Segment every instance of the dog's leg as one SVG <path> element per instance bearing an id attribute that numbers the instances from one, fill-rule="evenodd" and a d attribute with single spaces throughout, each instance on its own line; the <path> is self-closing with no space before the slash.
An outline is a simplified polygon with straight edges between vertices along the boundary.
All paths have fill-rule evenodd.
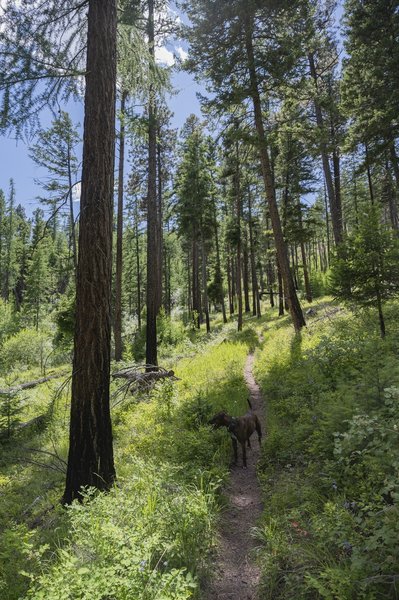
<path id="1" fill-rule="evenodd" d="M 234 454 L 234 464 L 236 465 L 238 461 L 238 455 L 237 444 L 237 440 L 234 438 L 232 438 L 232 443 Z"/>
<path id="2" fill-rule="evenodd" d="M 252 449 L 251 448 L 250 437 L 249 439 L 248 437 L 247 444 L 248 448 Z"/>
<path id="3" fill-rule="evenodd" d="M 242 448 L 243 458 L 243 467 L 245 468 L 247 467 L 246 454 L 246 449 L 245 442 L 241 444 Z"/>

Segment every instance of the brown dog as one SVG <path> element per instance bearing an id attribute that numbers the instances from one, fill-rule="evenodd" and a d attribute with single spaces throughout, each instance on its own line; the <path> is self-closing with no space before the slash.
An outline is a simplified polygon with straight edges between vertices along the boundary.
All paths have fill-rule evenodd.
<path id="1" fill-rule="evenodd" d="M 261 444 L 262 433 L 259 419 L 252 409 L 252 406 L 248 398 L 248 402 L 250 409 L 245 415 L 238 417 L 233 417 L 222 411 L 216 414 L 208 423 L 216 429 L 225 426 L 229 432 L 232 440 L 235 464 L 237 464 L 238 457 L 237 446 L 237 441 L 241 444 L 243 456 L 243 466 L 247 467 L 246 458 L 246 442 L 251 449 L 250 437 L 256 429 L 258 436 L 259 444 Z"/>

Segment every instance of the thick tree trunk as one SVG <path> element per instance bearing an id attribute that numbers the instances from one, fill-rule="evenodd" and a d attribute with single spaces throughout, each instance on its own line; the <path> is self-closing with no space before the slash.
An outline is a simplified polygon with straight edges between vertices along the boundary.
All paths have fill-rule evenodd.
<path id="1" fill-rule="evenodd" d="M 120 121 L 119 148 L 118 181 L 117 225 L 116 250 L 115 294 L 114 325 L 115 359 L 117 361 L 122 360 L 123 345 L 122 342 L 122 275 L 123 259 L 122 255 L 123 233 L 123 203 L 124 181 L 125 126 L 124 119 L 125 108 L 127 93 L 123 90 L 121 96 L 120 112 L 121 116 Z"/>
<path id="2" fill-rule="evenodd" d="M 76 498 L 81 499 L 81 486 L 93 486 L 99 489 L 110 489 L 115 479 L 109 397 L 110 369 L 112 252 L 113 196 L 115 136 L 116 39 L 116 0 L 89 0 L 88 11 L 87 55 L 82 182 L 77 279 L 76 310 L 70 429 L 70 441 L 66 481 L 63 502 L 69 503 Z"/>
<path id="3" fill-rule="evenodd" d="M 266 143 L 266 136 L 264 128 L 260 98 L 254 58 L 252 38 L 252 29 L 248 18 L 246 32 L 246 47 L 250 80 L 251 93 L 254 109 L 256 130 L 258 137 L 258 144 L 265 189 L 274 236 L 279 265 L 287 296 L 289 307 L 294 327 L 297 332 L 306 324 L 298 298 L 295 289 L 289 263 L 287 249 L 283 235 L 280 218 L 276 201 L 273 179 L 268 151 Z"/>
<path id="4" fill-rule="evenodd" d="M 158 237 L 158 211 L 156 183 L 156 133 L 157 129 L 156 122 L 155 93 L 154 86 L 150 85 L 149 93 L 148 136 L 148 184 L 147 207 L 147 291 L 146 338 L 146 362 L 149 366 L 158 364 L 157 353 L 157 318 L 159 303 L 159 293 L 158 262 L 159 258 Z M 148 0 L 148 41 L 150 54 L 154 57 L 154 0 Z"/>
<path id="5" fill-rule="evenodd" d="M 343 236 L 342 219 L 342 212 L 341 205 L 337 201 L 338 198 L 335 191 L 326 142 L 324 138 L 325 134 L 325 126 L 322 111 L 320 105 L 315 95 L 314 102 L 315 112 L 317 125 L 320 131 L 321 138 L 320 145 L 320 152 L 322 160 L 323 169 L 331 213 L 332 226 L 335 243 L 338 246 L 342 241 Z M 313 53 L 309 53 L 308 58 L 310 73 L 314 83 L 316 95 L 318 91 L 318 80 Z"/>

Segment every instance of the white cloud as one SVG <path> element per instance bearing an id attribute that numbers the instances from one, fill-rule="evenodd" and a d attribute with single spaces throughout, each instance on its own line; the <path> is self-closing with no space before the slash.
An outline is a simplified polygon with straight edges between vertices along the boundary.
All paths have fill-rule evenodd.
<path id="1" fill-rule="evenodd" d="M 157 63 L 162 64 L 168 66 L 173 66 L 175 61 L 175 58 L 172 52 L 168 51 L 166 47 L 162 46 L 163 47 L 156 47 L 155 50 L 155 58 Z"/>
<path id="2" fill-rule="evenodd" d="M 188 53 L 180 46 L 176 48 L 176 52 L 181 61 L 185 61 L 188 57 Z"/>

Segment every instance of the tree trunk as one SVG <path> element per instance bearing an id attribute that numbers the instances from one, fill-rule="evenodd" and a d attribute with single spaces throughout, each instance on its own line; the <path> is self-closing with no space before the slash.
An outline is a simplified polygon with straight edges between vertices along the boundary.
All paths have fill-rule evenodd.
<path id="1" fill-rule="evenodd" d="M 320 130 L 321 137 L 320 146 L 320 151 L 330 208 L 333 232 L 334 236 L 335 244 L 338 245 L 342 242 L 343 237 L 342 230 L 342 211 L 341 207 L 338 203 L 333 181 L 326 142 L 323 136 L 325 135 L 325 126 L 322 111 L 319 103 L 315 95 L 314 102 L 316 121 L 317 125 Z M 316 94 L 318 91 L 318 80 L 313 53 L 309 53 L 308 58 L 311 76 L 314 83 Z"/>
<path id="2" fill-rule="evenodd" d="M 221 296 L 220 298 L 224 323 L 227 323 L 227 319 L 226 312 L 224 296 L 223 283 L 221 268 L 219 241 L 218 226 L 217 222 L 216 205 L 214 205 L 214 217 L 215 235 L 216 257 L 216 270 L 221 287 L 220 292 Z"/>
<path id="3" fill-rule="evenodd" d="M 138 326 L 138 330 L 141 331 L 141 279 L 140 253 L 139 241 L 138 212 L 137 201 L 136 203 L 135 231 L 136 245 L 136 268 L 137 274 L 136 272 L 137 292 L 137 312 Z"/>
<path id="4" fill-rule="evenodd" d="M 196 230 L 194 233 L 194 238 L 192 244 L 192 307 L 193 309 L 195 326 L 199 329 L 200 328 L 201 316 L 200 288 L 199 283 L 199 267 L 198 244 L 196 238 Z"/>
<path id="5" fill-rule="evenodd" d="M 123 203 L 124 181 L 124 161 L 125 139 L 125 131 L 124 116 L 127 93 L 123 90 L 121 96 L 120 112 L 121 116 L 120 121 L 119 150 L 118 181 L 117 227 L 116 252 L 115 292 L 114 327 L 115 357 L 116 362 L 122 360 L 123 345 L 122 342 L 122 277 L 123 259 L 122 254 L 123 232 Z"/>
<path id="6" fill-rule="evenodd" d="M 147 291 L 146 338 L 146 362 L 150 369 L 158 364 L 157 353 L 157 325 L 156 321 L 158 312 L 159 300 L 158 263 L 159 258 L 158 239 L 158 209 L 156 187 L 156 124 L 155 91 L 153 84 L 149 86 L 148 143 L 148 184 L 147 207 Z M 148 0 L 148 42 L 150 54 L 154 57 L 155 53 L 154 44 L 154 0 Z"/>
<path id="7" fill-rule="evenodd" d="M 157 202 L 157 230 L 158 252 L 158 259 L 157 263 L 158 271 L 157 276 L 158 274 L 158 304 L 157 311 L 158 313 L 162 305 L 162 299 L 163 293 L 162 286 L 163 245 L 163 176 L 162 171 L 161 148 L 159 141 L 157 144 L 157 169 L 158 179 Z"/>
<path id="8" fill-rule="evenodd" d="M 248 201 L 249 223 L 249 230 L 250 252 L 251 276 L 252 283 L 253 305 L 253 316 L 261 317 L 260 300 L 256 269 L 255 251 L 253 235 L 252 207 L 251 196 L 251 192 L 248 187 Z"/>
<path id="9" fill-rule="evenodd" d="M 279 267 L 278 260 L 277 262 L 277 267 L 278 287 L 279 308 L 279 316 L 283 316 L 284 314 L 284 299 L 283 286 L 283 282 L 281 274 L 281 271 Z"/>
<path id="10" fill-rule="evenodd" d="M 374 193 L 372 179 L 370 165 L 369 159 L 368 146 L 366 142 L 365 144 L 365 158 L 367 175 L 369 190 L 371 204 L 374 205 Z"/>
<path id="11" fill-rule="evenodd" d="M 202 277 L 203 299 L 203 303 L 205 315 L 206 325 L 206 329 L 207 333 L 210 333 L 210 328 L 209 307 L 207 285 L 207 257 L 203 233 L 202 222 L 201 225 L 201 243 L 202 265 Z"/>
<path id="12" fill-rule="evenodd" d="M 112 252 L 113 196 L 115 136 L 116 39 L 116 0 L 89 0 L 88 11 L 87 55 L 82 180 L 76 303 L 76 322 L 75 327 L 69 450 L 66 483 L 63 499 L 63 503 L 71 503 L 74 498 L 81 498 L 81 486 L 93 486 L 106 491 L 115 481 L 109 396 L 110 370 Z"/>
<path id="13" fill-rule="evenodd" d="M 295 289 L 289 264 L 287 249 L 283 235 L 280 218 L 276 201 L 270 162 L 266 141 L 266 136 L 264 128 L 261 105 L 254 59 L 251 23 L 247 17 L 246 38 L 246 46 L 248 65 L 250 76 L 250 85 L 255 117 L 255 122 L 258 139 L 258 144 L 264 182 L 274 236 L 277 254 L 282 276 L 285 286 L 289 308 L 296 333 L 306 324 L 298 298 Z"/>
<path id="14" fill-rule="evenodd" d="M 228 288 L 229 308 L 229 312 L 231 317 L 234 313 L 234 307 L 233 300 L 232 287 L 231 276 L 230 263 L 231 265 L 230 257 L 228 257 L 227 264 L 227 274 Z"/>
<path id="15" fill-rule="evenodd" d="M 385 338 L 386 332 L 385 326 L 385 322 L 382 309 L 382 303 L 380 291 L 377 285 L 376 290 L 376 294 L 377 304 L 379 319 L 380 334 L 383 339 Z"/>
<path id="16" fill-rule="evenodd" d="M 396 194 L 391 195 L 390 200 L 390 209 L 391 221 L 394 229 L 399 229 L 399 223 L 398 212 L 397 199 L 399 192 L 399 168 L 398 159 L 396 154 L 395 145 L 393 141 L 390 148 L 390 157 L 392 166 L 394 173 L 396 184 Z"/>
<path id="17" fill-rule="evenodd" d="M 238 303 L 238 312 L 237 327 L 238 331 L 242 331 L 243 319 L 242 285 L 241 264 L 241 219 L 242 207 L 241 196 L 240 173 L 239 153 L 238 142 L 237 140 L 235 145 L 236 157 L 236 166 L 234 176 L 234 188 L 236 204 L 237 234 L 237 245 L 236 266 L 237 280 L 236 284 Z"/>

